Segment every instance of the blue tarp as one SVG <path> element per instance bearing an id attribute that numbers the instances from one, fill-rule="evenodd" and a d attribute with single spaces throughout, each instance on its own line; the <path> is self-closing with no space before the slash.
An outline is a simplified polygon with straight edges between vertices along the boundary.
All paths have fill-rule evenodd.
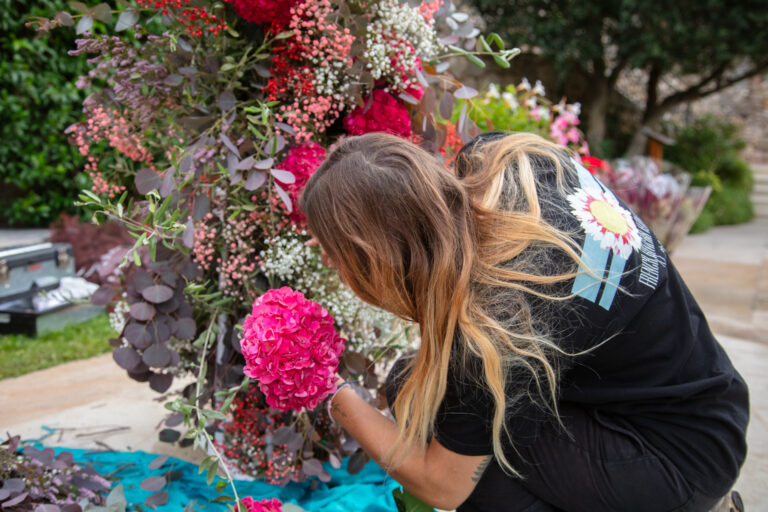
<path id="1" fill-rule="evenodd" d="M 360 473 L 351 476 L 346 470 L 347 458 L 340 469 L 335 469 L 326 463 L 325 468 L 332 476 L 330 483 L 318 482 L 319 486 L 314 490 L 310 490 L 310 481 L 299 483 L 293 482 L 282 488 L 262 481 L 235 480 L 238 496 L 250 496 L 257 500 L 276 497 L 284 503 L 293 503 L 310 512 L 395 512 L 397 508 L 391 493 L 400 485 L 390 477 L 374 462 L 369 462 Z M 97 452 L 59 447 L 54 449 L 58 452 L 64 450 L 72 452 L 76 461 L 90 464 L 103 476 L 129 464 L 115 475 L 123 485 L 125 496 L 129 505 L 142 505 L 152 493 L 139 488 L 141 481 L 151 476 L 160 476 L 172 469 L 180 471 L 182 476 L 166 485 L 165 490 L 169 492 L 170 502 L 156 509 L 161 512 L 180 512 L 193 500 L 198 510 L 215 511 L 226 510 L 226 505 L 210 502 L 219 495 L 212 485 L 206 485 L 205 473 L 198 475 L 198 466 L 172 457 L 168 459 L 162 467 L 151 471 L 147 465 L 159 455 L 140 451 L 130 452 Z M 222 493 L 231 495 L 231 487 Z"/>

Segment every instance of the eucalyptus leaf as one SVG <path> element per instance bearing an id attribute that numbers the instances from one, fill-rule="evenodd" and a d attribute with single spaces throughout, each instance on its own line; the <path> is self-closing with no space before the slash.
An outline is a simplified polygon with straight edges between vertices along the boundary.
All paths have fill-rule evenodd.
<path id="1" fill-rule="evenodd" d="M 222 132 L 219 137 L 221 141 L 232 153 L 238 157 L 240 156 L 240 154 L 238 148 L 234 145 L 230 139 L 226 134 Z"/>
<path id="2" fill-rule="evenodd" d="M 133 8 L 129 8 L 120 13 L 117 22 L 115 26 L 115 30 L 119 32 L 130 28 L 137 24 L 139 20 L 140 16 L 138 11 Z"/>
<path id="3" fill-rule="evenodd" d="M 145 302 L 137 302 L 132 304 L 129 311 L 130 316 L 137 320 L 142 321 L 149 321 L 154 317 L 155 313 L 155 308 L 151 305 Z"/>
<path id="4" fill-rule="evenodd" d="M 141 481 L 140 486 L 141 489 L 147 491 L 158 491 L 163 488 L 167 484 L 166 479 L 162 476 L 153 476 L 145 479 Z"/>
<path id="5" fill-rule="evenodd" d="M 169 349 L 161 344 L 154 344 L 145 350 L 142 356 L 142 360 L 147 366 L 155 368 L 163 368 L 170 362 L 171 356 Z"/>
<path id="6" fill-rule="evenodd" d="M 77 1 L 71 1 L 68 3 L 71 8 L 79 12 L 84 13 L 88 13 L 89 9 L 85 3 Z"/>
<path id="7" fill-rule="evenodd" d="M 166 491 L 162 491 L 153 494 L 148 497 L 145 501 L 146 505 L 155 507 L 165 505 L 169 500 L 169 493 Z"/>
<path id="8" fill-rule="evenodd" d="M 111 9 L 109 5 L 105 3 L 101 3 L 92 8 L 91 12 L 94 18 L 106 24 L 111 23 L 112 18 L 112 14 Z"/>
<path id="9" fill-rule="evenodd" d="M 291 199 L 285 190 L 276 183 L 274 185 L 278 195 L 281 199 L 285 205 L 287 211 L 290 213 L 293 211 L 293 205 Z"/>
<path id="10" fill-rule="evenodd" d="M 253 168 L 254 164 L 254 158 L 253 156 L 249 156 L 238 163 L 235 168 L 238 170 L 249 170 Z"/>
<path id="11" fill-rule="evenodd" d="M 72 16 L 69 12 L 65 11 L 61 11 L 56 14 L 55 18 L 56 22 L 63 26 L 69 27 L 74 26 L 74 20 Z"/>
<path id="12" fill-rule="evenodd" d="M 171 299 L 174 293 L 170 287 L 158 284 L 146 288 L 141 291 L 141 294 L 144 299 L 154 304 L 161 303 Z"/>
<path id="13" fill-rule="evenodd" d="M 289 171 L 278 169 L 271 169 L 271 173 L 273 177 L 282 183 L 286 184 L 290 184 L 295 183 L 295 177 L 293 173 Z"/>
<path id="14" fill-rule="evenodd" d="M 236 99 L 234 93 L 231 91 L 223 91 L 219 96 L 218 101 L 218 105 L 221 110 L 225 112 L 230 110 L 235 107 L 236 103 Z"/>
<path id="15" fill-rule="evenodd" d="M 465 85 L 456 90 L 453 94 L 456 98 L 468 100 L 478 95 L 478 91 L 471 87 Z"/>
<path id="16" fill-rule="evenodd" d="M 258 170 L 254 170 L 249 173 L 247 178 L 243 186 L 246 190 L 251 191 L 258 189 L 262 185 L 266 182 L 266 172 Z"/>
<path id="17" fill-rule="evenodd" d="M 182 242 L 185 247 L 192 248 L 194 245 L 194 235 L 195 229 L 193 219 L 189 218 L 185 229 L 182 235 Z"/>
<path id="18" fill-rule="evenodd" d="M 167 428 L 160 431 L 158 436 L 160 441 L 168 443 L 173 443 L 177 441 L 181 437 L 181 433 L 173 429 Z"/>
<path id="19" fill-rule="evenodd" d="M 165 393 L 171 386 L 173 382 L 174 378 L 172 374 L 153 373 L 149 378 L 149 384 L 151 389 L 159 393 Z"/>
<path id="20" fill-rule="evenodd" d="M 274 162 L 274 158 L 268 158 L 254 162 L 253 167 L 257 169 L 265 170 L 269 169 L 273 166 Z"/>
<path id="21" fill-rule="evenodd" d="M 84 15 L 86 16 L 81 17 L 78 22 L 76 28 L 76 34 L 80 35 L 91 30 L 94 21 L 93 17 L 89 15 Z"/>
<path id="22" fill-rule="evenodd" d="M 163 180 L 157 172 L 148 168 L 144 168 L 138 171 L 134 179 L 134 183 L 138 192 L 144 196 L 153 190 L 160 188 L 163 184 Z"/>
<path id="23" fill-rule="evenodd" d="M 141 362 L 141 358 L 133 348 L 127 347 L 118 347 L 113 353 L 113 359 L 122 369 L 129 371 L 133 369 Z"/>
<path id="24" fill-rule="evenodd" d="M 176 186 L 175 177 L 175 168 L 171 167 L 165 171 L 162 184 L 159 189 L 159 192 L 162 197 L 167 197 L 171 195 Z"/>
<path id="25" fill-rule="evenodd" d="M 175 336 L 180 339 L 185 340 L 191 339 L 195 336 L 196 332 L 196 325 L 194 319 L 190 318 L 182 318 L 177 321 L 176 326 L 176 331 Z"/>
<path id="26" fill-rule="evenodd" d="M 168 459 L 170 457 L 167 455 L 160 455 L 154 459 L 149 463 L 148 468 L 153 470 L 162 467 Z"/>

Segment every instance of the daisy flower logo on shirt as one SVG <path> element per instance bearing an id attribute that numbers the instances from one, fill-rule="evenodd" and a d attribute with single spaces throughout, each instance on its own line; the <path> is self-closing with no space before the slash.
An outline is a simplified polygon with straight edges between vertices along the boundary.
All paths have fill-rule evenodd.
<path id="1" fill-rule="evenodd" d="M 609 192 L 590 187 L 591 188 L 579 188 L 567 198 L 573 210 L 572 211 L 588 234 L 599 243 L 601 248 L 613 250 L 614 255 L 626 260 L 631 254 L 633 249 L 640 250 L 641 242 L 637 227 L 630 212 L 619 204 L 616 198 Z"/>

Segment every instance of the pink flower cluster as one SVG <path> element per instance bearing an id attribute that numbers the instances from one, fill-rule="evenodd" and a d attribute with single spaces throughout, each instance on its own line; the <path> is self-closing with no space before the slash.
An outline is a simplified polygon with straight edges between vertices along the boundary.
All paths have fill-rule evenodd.
<path id="1" fill-rule="evenodd" d="M 216 257 L 216 263 L 220 263 L 219 270 L 221 274 L 221 288 L 225 294 L 243 301 L 252 300 L 255 296 L 252 276 L 259 268 L 259 257 L 253 241 L 262 235 L 263 223 L 259 221 L 258 212 L 244 212 L 233 218 L 228 216 L 224 225 L 216 236 L 220 236 L 227 256 L 221 261 Z M 205 258 L 207 251 L 202 243 L 200 255 Z"/>
<path id="2" fill-rule="evenodd" d="M 290 9 L 291 18 L 289 28 L 294 34 L 294 38 L 289 42 L 292 49 L 312 73 L 312 89 L 308 92 L 302 88 L 291 87 L 291 92 L 299 92 L 292 101 L 282 105 L 277 116 L 278 120 L 294 127 L 297 140 L 308 140 L 311 132 L 322 132 L 332 124 L 341 114 L 345 107 L 343 85 L 346 78 L 345 74 L 352 65 L 351 50 L 355 37 L 350 30 L 331 20 L 337 15 L 337 7 L 328 0 L 303 0 Z M 308 77 L 309 73 L 303 72 L 304 77 Z"/>
<path id="3" fill-rule="evenodd" d="M 429 1 L 426 1 L 419 4 L 418 9 L 419 13 L 427 20 L 429 21 L 433 19 L 435 14 L 438 12 L 443 2 L 442 0 L 433 0 Z"/>
<path id="4" fill-rule="evenodd" d="M 333 317 L 318 304 L 305 298 L 303 294 L 288 287 L 269 290 L 254 303 L 251 315 L 245 319 L 241 348 L 246 361 L 244 373 L 257 380 L 268 404 L 279 411 L 313 409 L 326 397 L 335 391 L 335 374 L 344 345 L 344 341 L 335 330 Z"/>
<path id="5" fill-rule="evenodd" d="M 209 271 L 214 265 L 214 261 L 221 262 L 217 256 L 216 245 L 216 239 L 218 231 L 214 223 L 215 219 L 214 214 L 208 213 L 196 227 L 194 234 L 194 239 L 193 252 L 194 258 L 203 271 Z"/>
<path id="6" fill-rule="evenodd" d="M 279 32 L 285 29 L 290 21 L 290 12 L 292 7 L 296 4 L 296 0 L 224 0 L 228 3 L 233 4 L 238 15 L 248 21 L 253 23 L 267 25 L 270 30 L 274 32 Z"/>
<path id="7" fill-rule="evenodd" d="M 88 159 L 85 168 L 93 181 L 92 190 L 98 194 L 105 194 L 113 197 L 122 191 L 124 187 L 108 183 L 98 170 L 98 159 L 91 154 L 91 146 L 105 140 L 114 148 L 127 157 L 136 162 L 141 162 L 153 168 L 153 156 L 147 148 L 143 145 L 139 136 L 132 132 L 131 125 L 117 110 L 97 104 L 88 104 L 86 110 L 86 118 L 84 122 L 73 125 L 66 129 L 65 133 L 70 134 L 70 142 L 77 146 L 79 152 Z"/>
<path id="8" fill-rule="evenodd" d="M 353 109 L 343 122 L 344 127 L 350 135 L 360 135 L 372 132 L 387 132 L 405 138 L 409 138 L 411 134 L 411 124 L 409 112 L 404 105 L 400 103 L 392 96 L 383 90 L 375 89 L 370 97 L 366 98 L 366 105 Z"/>
<path id="9" fill-rule="evenodd" d="M 247 508 L 247 512 L 282 512 L 282 503 L 276 498 L 262 500 L 257 502 L 251 497 L 246 497 L 242 499 L 242 503 Z"/>
<path id="10" fill-rule="evenodd" d="M 563 109 L 563 111 L 554 119 L 550 125 L 550 137 L 556 142 L 561 145 L 566 146 L 570 143 L 578 143 L 580 140 L 580 132 L 576 127 L 580 122 L 577 114 L 571 110 Z"/>
<path id="11" fill-rule="evenodd" d="M 302 225 L 306 220 L 304 215 L 298 208 L 298 199 L 308 180 L 324 160 L 325 156 L 325 149 L 317 143 L 312 142 L 308 142 L 302 145 L 292 147 L 289 151 L 284 161 L 280 164 L 280 168 L 291 172 L 295 178 L 295 183 L 285 184 L 282 187 L 288 192 L 293 204 L 293 210 L 289 216 L 295 225 Z"/>

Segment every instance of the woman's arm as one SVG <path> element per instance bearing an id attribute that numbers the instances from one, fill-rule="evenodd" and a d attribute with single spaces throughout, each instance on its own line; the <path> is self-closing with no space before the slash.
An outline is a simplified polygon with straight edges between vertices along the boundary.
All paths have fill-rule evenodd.
<path id="1" fill-rule="evenodd" d="M 425 450 L 415 450 L 407 455 L 399 466 L 387 472 L 414 495 L 429 505 L 444 510 L 452 510 L 456 508 L 468 498 L 491 460 L 492 456 L 467 456 L 458 454 L 447 449 L 433 439 Z M 339 390 L 332 399 L 331 410 L 333 417 L 361 446 L 372 459 L 386 469 L 385 457 L 396 440 L 398 433 L 396 424 L 384 416 L 347 386 Z"/>

